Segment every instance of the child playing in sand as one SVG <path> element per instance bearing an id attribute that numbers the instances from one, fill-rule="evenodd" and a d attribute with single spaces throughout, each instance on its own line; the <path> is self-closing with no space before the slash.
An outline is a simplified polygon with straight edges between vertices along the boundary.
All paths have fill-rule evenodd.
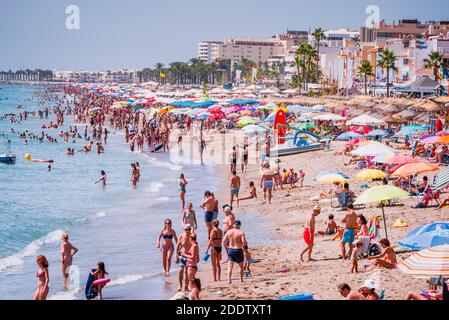
<path id="1" fill-rule="evenodd" d="M 331 214 L 328 216 L 328 220 L 326 224 L 326 230 L 324 231 L 319 231 L 318 233 L 321 235 L 334 235 L 338 230 L 338 228 L 336 223 L 334 220 L 334 216 L 335 215 Z"/>
<path id="2" fill-rule="evenodd" d="M 298 180 L 300 184 L 300 188 L 304 187 L 303 186 L 304 178 L 305 178 L 305 174 L 302 169 L 299 169 L 298 178 Z"/>
<path id="3" fill-rule="evenodd" d="M 244 246 L 244 273 L 246 277 L 249 277 L 251 275 L 250 266 L 253 261 L 251 257 L 251 255 L 248 249 L 248 246 Z"/>
<path id="4" fill-rule="evenodd" d="M 363 257 L 363 242 L 361 241 L 357 241 L 355 245 L 356 248 L 353 254 L 353 259 L 352 264 L 351 273 L 358 273 L 358 261 L 362 259 Z"/>

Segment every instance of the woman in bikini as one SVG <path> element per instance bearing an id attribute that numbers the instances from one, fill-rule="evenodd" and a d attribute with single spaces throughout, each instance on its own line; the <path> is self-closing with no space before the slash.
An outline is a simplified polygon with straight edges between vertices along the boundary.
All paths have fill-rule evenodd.
<path id="1" fill-rule="evenodd" d="M 187 209 L 183 212 L 182 218 L 182 222 L 183 226 L 190 225 L 192 226 L 194 231 L 197 229 L 197 225 L 196 214 L 195 210 L 191 209 L 193 208 L 193 204 L 189 202 L 187 205 Z"/>
<path id="2" fill-rule="evenodd" d="M 183 211 L 185 208 L 185 200 L 186 186 L 188 183 L 185 178 L 184 176 L 185 175 L 181 173 L 179 177 L 179 189 L 181 204 Z"/>
<path id="3" fill-rule="evenodd" d="M 223 231 L 219 227 L 219 220 L 213 220 L 212 225 L 213 227 L 210 234 L 210 238 L 208 246 L 205 252 L 206 254 L 211 247 L 211 259 L 213 271 L 214 282 L 221 281 L 221 267 L 222 251 L 222 247 Z"/>
<path id="4" fill-rule="evenodd" d="M 172 221 L 168 218 L 165 222 L 164 229 L 159 233 L 158 239 L 157 248 L 162 250 L 162 254 L 163 266 L 165 274 L 169 276 L 172 258 L 174 251 L 175 246 L 173 240 L 174 239 L 176 243 L 178 241 L 176 233 L 172 228 Z M 162 249 L 161 246 L 161 238 L 163 239 L 162 244 Z"/>
<path id="5" fill-rule="evenodd" d="M 39 267 L 39 269 L 37 273 L 38 285 L 34 295 L 33 300 L 46 300 L 49 290 L 48 283 L 49 285 L 49 276 L 48 265 L 49 267 L 48 261 L 45 257 L 41 255 L 37 257 L 37 263 Z"/>
<path id="6" fill-rule="evenodd" d="M 184 253 L 183 256 L 187 258 L 187 263 L 186 265 L 187 277 L 189 281 L 194 281 L 198 269 L 197 265 L 199 261 L 199 247 L 197 241 L 197 237 L 195 233 L 192 233 L 190 237 L 191 237 L 192 245 L 189 250 L 189 251 Z"/>

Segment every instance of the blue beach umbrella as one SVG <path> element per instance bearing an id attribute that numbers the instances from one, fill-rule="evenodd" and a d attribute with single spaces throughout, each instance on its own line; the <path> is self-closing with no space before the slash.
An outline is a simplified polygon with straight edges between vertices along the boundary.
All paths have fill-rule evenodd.
<path id="1" fill-rule="evenodd" d="M 423 250 L 427 248 L 442 245 L 449 244 L 449 223 L 441 222 L 429 224 L 417 228 L 404 238 L 398 241 L 398 244 L 404 247 L 408 248 L 412 250 Z"/>
<path id="2" fill-rule="evenodd" d="M 340 175 L 346 179 L 350 179 L 350 177 L 346 174 L 337 170 L 328 170 L 320 173 L 314 178 L 315 181 L 322 177 L 323 176 L 331 174 L 335 174 Z"/>
<path id="3" fill-rule="evenodd" d="M 265 122 L 274 123 L 276 115 L 276 112 L 274 112 L 270 114 L 264 121 Z"/>
<path id="4" fill-rule="evenodd" d="M 210 116 L 210 114 L 208 113 L 201 113 L 195 118 L 198 120 L 205 120 L 209 118 Z"/>
<path id="5" fill-rule="evenodd" d="M 409 136 L 413 136 L 420 135 L 420 134 L 428 132 L 428 128 L 427 130 L 425 127 L 418 125 L 410 125 L 402 128 L 401 129 L 398 133 L 395 134 L 395 136 L 402 137 Z"/>
<path id="6" fill-rule="evenodd" d="M 340 135 L 336 138 L 336 140 L 347 141 L 355 139 L 359 139 L 363 137 L 362 135 L 355 132 L 348 131 Z"/>

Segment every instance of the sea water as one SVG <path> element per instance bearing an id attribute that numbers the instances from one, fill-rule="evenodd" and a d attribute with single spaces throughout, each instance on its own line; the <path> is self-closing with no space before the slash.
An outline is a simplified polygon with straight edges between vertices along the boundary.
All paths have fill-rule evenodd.
<path id="1" fill-rule="evenodd" d="M 45 255 L 49 261 L 50 286 L 49 299 L 83 299 L 85 282 L 91 268 L 95 268 L 98 261 L 103 261 L 112 281 L 104 290 L 104 299 L 166 299 L 172 296 L 177 287 L 176 264 L 172 263 L 172 275 L 167 277 L 162 273 L 161 253 L 156 247 L 158 235 L 166 218 L 172 219 L 175 231 L 182 232 L 178 182 L 179 173 L 184 173 L 188 181 L 186 201 L 193 203 L 197 213 L 201 253 L 207 242 L 203 216 L 199 204 L 206 189 L 216 191 L 222 182 L 216 178 L 216 167 L 210 166 L 172 164 L 167 154 L 158 154 L 131 152 L 121 132 L 111 130 L 104 154 L 98 155 L 95 147 L 91 153 L 76 152 L 74 156 L 65 155 L 67 148 L 81 149 L 85 140 L 65 143 L 57 134 L 73 125 L 73 118 L 66 116 L 63 128 L 45 131 L 59 140 L 57 144 L 30 140 L 26 144 L 14 133 L 9 134 L 12 150 L 17 156 L 17 163 L 13 165 L 0 164 L 0 299 L 31 299 L 36 287 L 36 255 Z M 36 99 L 30 100 L 33 92 L 46 89 L 44 87 L 25 85 L 0 85 L 0 114 L 40 110 Z M 69 232 L 71 243 L 80 249 L 74 257 L 74 267 L 72 277 L 80 287 L 64 292 L 61 270 L 60 239 L 62 232 Z M 31 117 L 19 124 L 10 124 L 8 119 L 0 121 L 0 132 L 10 132 L 11 127 L 20 132 L 27 130 L 40 136 L 42 125 L 56 120 L 53 114 L 47 120 Z M 136 190 L 130 185 L 131 162 L 140 162 L 141 178 Z M 30 152 L 32 159 L 54 159 L 51 171 L 47 169 L 48 164 L 26 161 L 24 155 Z M 241 216 L 243 223 L 251 221 L 252 231 L 248 230 L 250 238 L 255 238 L 259 231 L 250 217 Z M 100 178 L 100 170 L 105 170 L 108 179 L 105 187 L 93 183 Z M 78 130 L 83 136 L 84 126 L 77 124 Z M 25 109 L 16 109 L 17 105 L 23 105 Z M 47 106 L 55 106 L 50 101 Z M 220 213 L 219 220 L 224 218 Z"/>

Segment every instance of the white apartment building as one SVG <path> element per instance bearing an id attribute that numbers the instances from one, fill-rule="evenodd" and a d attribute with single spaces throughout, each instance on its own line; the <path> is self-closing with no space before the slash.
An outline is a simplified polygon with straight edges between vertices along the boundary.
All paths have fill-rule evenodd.
<path id="1" fill-rule="evenodd" d="M 224 42 L 216 41 L 203 41 L 198 44 L 198 55 L 197 53 L 198 58 L 206 63 L 211 63 L 215 61 L 215 60 L 219 58 L 219 53 L 220 47 L 223 43 Z"/>
<path id="2" fill-rule="evenodd" d="M 329 30 L 325 31 L 324 34 L 325 35 L 323 40 L 321 40 L 322 45 L 330 47 L 343 47 L 344 45 L 344 41 L 353 40 L 351 41 L 358 42 L 360 39 L 360 31 L 350 30 L 349 30 L 345 28 L 340 28 L 342 29 Z"/>
<path id="3" fill-rule="evenodd" d="M 67 82 L 90 83 L 104 82 L 119 83 L 132 83 L 136 82 L 137 78 L 137 70 L 121 69 L 123 70 L 105 71 L 89 71 L 85 70 L 69 71 L 54 71 L 54 79 L 58 81 Z"/>

